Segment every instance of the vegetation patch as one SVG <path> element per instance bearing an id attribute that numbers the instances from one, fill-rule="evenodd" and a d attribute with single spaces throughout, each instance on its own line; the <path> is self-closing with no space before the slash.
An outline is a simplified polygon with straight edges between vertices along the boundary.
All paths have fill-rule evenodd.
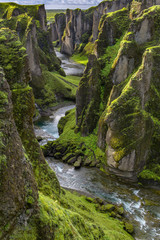
<path id="1" fill-rule="evenodd" d="M 75 101 L 75 97 L 77 88 L 80 80 L 80 77 L 74 76 L 68 76 L 64 77 L 59 74 L 56 72 L 50 72 L 46 70 L 44 70 L 43 73 L 45 84 L 44 88 L 42 91 L 44 97 L 40 99 L 36 99 L 36 103 L 43 109 L 52 107 L 56 105 L 60 102 L 67 101 Z"/>
<path id="2" fill-rule="evenodd" d="M 66 10 L 60 9 L 54 9 L 50 10 L 51 9 L 47 10 L 46 11 L 47 17 L 47 21 L 50 22 L 54 22 L 55 20 L 55 16 L 58 14 L 65 13 Z"/>
<path id="3" fill-rule="evenodd" d="M 87 137 L 83 137 L 79 131 L 78 134 L 76 130 L 75 115 L 75 109 L 73 109 L 67 112 L 65 117 L 61 119 L 58 125 L 59 131 L 61 134 L 58 140 L 51 142 L 47 142 L 49 143 L 41 148 L 46 156 L 51 154 L 55 157 L 64 161 L 65 162 L 69 161 L 70 159 L 74 157 L 75 161 L 69 163 L 73 164 L 80 159 L 77 157 L 81 156 L 83 165 L 89 166 L 89 165 L 93 167 L 95 166 L 99 166 L 100 168 L 100 163 L 104 163 L 105 159 L 105 153 L 98 147 L 97 146 L 97 127 L 94 132 Z"/>

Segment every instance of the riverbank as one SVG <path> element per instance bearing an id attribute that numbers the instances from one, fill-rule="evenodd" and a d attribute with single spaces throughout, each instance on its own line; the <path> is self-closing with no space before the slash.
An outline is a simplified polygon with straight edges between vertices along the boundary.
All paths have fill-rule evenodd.
<path id="1" fill-rule="evenodd" d="M 51 168 L 55 171 L 61 186 L 67 188 L 77 191 L 86 195 L 88 194 L 103 199 L 108 202 L 122 204 L 126 212 L 129 219 L 134 225 L 136 237 L 135 239 L 158 240 L 160 235 L 159 230 L 158 223 L 160 218 L 159 203 L 160 196 L 158 191 L 156 189 L 152 189 L 144 188 L 135 184 L 119 181 L 117 177 L 111 177 L 105 173 L 96 168 L 82 168 L 77 170 L 72 166 L 64 163 L 58 160 L 54 160 L 53 158 L 46 158 Z M 50 123 L 53 129 L 53 124 L 55 116 L 50 119 Z M 66 114 L 64 110 L 63 115 Z M 58 134 L 58 128 L 57 131 Z"/>
<path id="2" fill-rule="evenodd" d="M 95 198 L 97 197 L 103 200 L 112 204 L 118 204 L 123 206 L 126 212 L 126 216 L 133 223 L 135 230 L 135 239 L 159 240 L 160 233 L 159 228 L 160 211 L 159 206 L 160 206 L 159 202 L 160 196 L 156 190 L 144 188 L 130 183 L 125 183 L 116 179 L 112 178 L 99 170 L 95 168 L 82 168 L 76 171 L 72 165 L 68 165 L 58 160 L 51 158 L 46 158 L 51 168 L 55 171 L 61 186 L 65 188 L 71 189 L 74 191 L 78 191 L 84 195 L 88 194 Z"/>
<path id="3" fill-rule="evenodd" d="M 63 163 L 62 161 L 56 160 L 53 158 L 46 158 L 51 168 L 55 171 L 61 186 L 67 188 L 82 192 L 87 194 L 87 193 L 111 203 L 122 204 L 122 205 L 127 213 L 127 216 L 134 225 L 135 229 L 135 239 L 139 240 L 159 240 L 160 234 L 159 227 L 160 213 L 159 209 L 160 205 L 159 203 L 160 197 L 159 192 L 153 189 L 146 189 L 140 186 L 136 185 L 126 182 L 118 181 L 118 178 L 112 178 L 96 168 L 83 168 L 76 170 L 73 166 Z M 67 116 L 68 120 L 64 125 L 63 134 L 65 134 L 65 138 L 66 145 L 67 147 L 68 140 L 72 141 L 77 147 L 80 140 L 81 139 L 79 135 L 75 133 L 75 111 L 71 110 Z M 87 141 L 90 149 L 94 149 L 94 145 L 95 147 L 98 140 L 94 137 L 98 135 L 95 133 L 89 136 L 89 138 L 85 137 L 85 141 Z M 50 120 L 51 128 L 53 128 L 53 121 L 57 116 L 53 116 Z M 57 146 L 60 151 L 60 146 L 58 143 L 59 139 L 57 141 Z M 61 156 L 57 154 L 58 159 Z M 73 148 L 73 152 L 75 152 L 75 148 Z M 58 134 L 58 128 L 57 131 Z"/>

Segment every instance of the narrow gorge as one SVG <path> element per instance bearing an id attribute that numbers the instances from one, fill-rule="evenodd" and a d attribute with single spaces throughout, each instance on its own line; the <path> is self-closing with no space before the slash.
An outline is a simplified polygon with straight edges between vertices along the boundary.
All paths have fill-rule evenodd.
<path id="1" fill-rule="evenodd" d="M 160 132 L 160 116 L 159 112 L 160 100 L 159 80 L 160 76 L 160 30 L 159 26 L 160 12 L 160 0 L 122 0 L 102 1 L 98 6 L 83 10 L 79 9 L 62 11 L 49 18 L 49 14 L 53 14 L 53 10 L 45 10 L 45 5 L 21 5 L 14 3 L 0 3 L 0 240 L 49 240 L 53 239 L 58 240 L 82 239 L 127 240 L 135 239 L 140 240 L 158 240 L 160 236 L 159 228 L 160 212 L 160 161 L 159 154 Z"/>

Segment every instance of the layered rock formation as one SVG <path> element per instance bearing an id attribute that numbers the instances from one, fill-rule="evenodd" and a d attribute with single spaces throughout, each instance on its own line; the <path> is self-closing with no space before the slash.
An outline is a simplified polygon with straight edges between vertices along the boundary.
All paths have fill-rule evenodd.
<path id="1" fill-rule="evenodd" d="M 117 38 L 120 38 L 129 25 L 128 10 L 124 9 L 114 13 L 104 16 L 101 22 L 100 31 L 99 37 L 96 43 L 94 53 L 95 51 L 95 55 L 90 55 L 89 62 L 85 71 L 83 77 L 80 82 L 77 92 L 76 110 L 76 114 L 77 124 L 80 130 L 83 135 L 87 135 L 93 131 L 97 124 L 99 118 L 100 104 L 102 100 L 103 96 L 101 94 L 102 86 L 107 84 L 103 81 L 107 81 L 101 75 L 101 71 L 104 63 L 98 60 L 98 57 L 102 56 L 107 46 L 112 46 L 110 45 L 116 44 Z M 108 55 L 107 58 L 111 58 L 111 55 Z M 102 60 L 105 61 L 106 59 Z"/>
<path id="2" fill-rule="evenodd" d="M 71 55 L 73 54 L 74 50 L 80 43 L 87 42 L 91 34 L 92 30 L 92 24 L 93 10 L 92 8 L 86 11 L 83 11 L 79 9 L 73 10 L 69 10 L 69 8 L 66 12 L 66 27 L 63 34 L 62 41 L 61 52 L 66 54 Z"/>
<path id="3" fill-rule="evenodd" d="M 89 217 L 91 211 L 90 208 L 95 211 L 94 216 L 97 214 L 94 205 L 87 202 L 83 197 L 81 204 L 77 196 L 60 189 L 59 183 L 54 173 L 47 164 L 34 133 L 33 122 L 33 117 L 35 110 L 35 105 L 33 91 L 29 83 L 35 83 L 35 77 L 40 78 L 41 74 L 41 63 L 53 70 L 52 60 L 55 55 L 45 26 L 45 14 L 43 6 L 22 7 L 16 4 L 3 4 L 0 13 L 4 18 L 0 23 L 0 106 L 0 239 L 6 240 L 10 239 L 14 240 L 21 239 L 32 239 L 37 240 L 50 239 L 103 239 L 114 236 L 120 236 L 120 239 L 132 240 L 132 238 L 128 233 L 124 231 L 125 224 L 111 218 L 107 214 L 107 222 L 104 218 L 103 213 L 99 213 L 98 221 Z M 108 229 L 108 222 L 111 227 L 111 221 L 113 221 L 114 234 L 110 233 L 110 226 Z M 103 219 L 104 227 L 99 224 L 99 219 Z M 39 19 L 38 24 L 35 19 Z M 49 55 L 46 58 L 45 53 Z M 85 214 L 82 213 L 85 208 Z M 37 25 L 41 25 L 40 29 Z M 22 14 L 27 12 L 29 14 Z"/>
<path id="4" fill-rule="evenodd" d="M 129 6 L 132 1 L 130 0 L 125 0 L 121 1 L 118 0 L 114 1 L 104 1 L 102 2 L 96 7 L 91 8 L 87 10 L 83 11 L 79 9 L 73 10 L 67 10 L 65 16 L 62 12 L 61 14 L 57 14 L 55 18 L 55 22 L 50 25 L 50 33 L 52 37 L 52 41 L 54 41 L 58 40 L 61 47 L 61 52 L 70 55 L 72 55 L 77 48 L 78 48 L 80 44 L 84 45 L 89 41 L 95 42 L 98 38 L 99 30 L 99 26 L 100 20 L 103 15 L 107 13 L 116 11 Z M 84 46 L 80 49 L 83 50 Z M 64 21 L 64 17 L 66 18 Z"/>
<path id="5" fill-rule="evenodd" d="M 2 10 L 1 15 L 4 19 L 0 24 L 1 27 L 8 27 L 11 29 L 16 31 L 20 39 L 24 46 L 27 50 L 29 66 L 31 71 L 31 81 L 30 83 L 33 88 L 36 98 L 40 98 L 45 97 L 42 91 L 44 88 L 45 83 L 41 67 L 41 64 L 44 64 L 50 70 L 55 70 L 60 71 L 60 60 L 56 56 L 52 44 L 49 33 L 47 30 L 46 19 L 46 13 L 44 5 L 30 6 L 23 7 L 13 3 L 11 4 L 1 3 L 0 5 Z"/>
<path id="6" fill-rule="evenodd" d="M 33 171 L 27 155 L 23 147 L 21 139 L 18 133 L 14 119 L 13 112 L 13 106 L 11 98 L 12 97 L 11 93 L 10 88 L 5 78 L 2 68 L 0 70 L 0 239 L 9 239 L 10 234 L 17 225 L 18 223 L 23 225 L 27 224 L 28 219 L 36 213 L 38 204 L 37 202 L 38 196 L 37 189 L 37 185 L 35 180 L 33 176 Z"/>
<path id="7" fill-rule="evenodd" d="M 50 32 L 52 41 L 57 41 L 57 39 L 60 45 L 61 45 L 62 38 L 64 31 L 64 30 L 66 26 L 66 17 L 64 13 L 59 13 L 61 14 L 56 14 L 55 17 L 55 22 L 51 23 L 50 26 Z"/>
<path id="8" fill-rule="evenodd" d="M 95 54 L 98 58 L 99 66 L 99 78 L 96 74 L 92 74 L 94 67 L 90 58 L 86 70 L 89 69 L 87 74 L 85 73 L 80 83 L 77 93 L 77 124 L 79 129 L 83 135 L 89 135 L 97 125 L 98 118 L 99 119 L 98 128 L 98 146 L 106 152 L 106 163 L 109 167 L 110 171 L 119 176 L 136 180 L 139 173 L 147 163 L 150 168 L 154 165 L 155 172 L 158 169 L 159 163 L 158 157 L 151 157 L 152 154 L 157 156 L 158 150 L 156 147 L 159 141 L 157 137 L 155 141 L 155 132 L 159 133 L 159 116 L 154 107 L 151 107 L 151 101 L 158 109 L 159 103 L 158 97 L 159 93 L 158 87 L 159 69 L 157 64 L 159 61 L 158 57 L 159 49 L 159 33 L 158 21 L 160 14 L 160 6 L 155 6 L 143 11 L 139 16 L 132 21 L 128 30 L 121 42 L 116 40 L 122 37 L 128 25 L 121 22 L 118 26 L 119 20 L 113 21 L 117 17 L 125 14 L 125 10 L 118 11 L 112 14 L 108 14 L 101 19 L 100 29 L 100 33 L 95 46 Z M 118 54 L 113 62 L 109 61 L 112 59 L 109 51 L 117 48 L 119 46 Z M 98 116 L 101 110 L 100 105 L 95 105 L 101 102 L 105 107 L 105 111 Z M 93 107 L 90 95 L 90 90 L 95 100 Z M 95 80 L 90 81 L 90 73 Z M 130 21 L 128 16 L 126 23 Z M 149 172 L 151 177 L 154 173 Z M 116 46 L 114 47 L 106 47 L 112 45 Z M 92 90 L 96 88 L 96 93 Z M 106 61 L 104 68 L 104 60 Z M 154 178 L 158 180 L 158 176 Z M 89 101 L 86 103 L 85 99 Z"/>
<path id="9" fill-rule="evenodd" d="M 93 27 L 92 29 L 93 41 L 97 40 L 99 31 L 99 26 L 100 20 L 102 16 L 103 15 L 112 12 L 114 12 L 123 8 L 129 7 L 129 3 L 130 4 L 132 0 L 122 0 L 124 1 L 117 0 L 119 1 L 115 0 L 117 1 L 104 1 L 99 4 L 96 8 L 93 15 Z"/>

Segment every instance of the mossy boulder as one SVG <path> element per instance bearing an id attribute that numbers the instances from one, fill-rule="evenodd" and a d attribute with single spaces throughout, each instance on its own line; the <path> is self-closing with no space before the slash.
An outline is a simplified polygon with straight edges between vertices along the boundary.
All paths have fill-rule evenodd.
<path id="1" fill-rule="evenodd" d="M 134 228 L 132 224 L 128 222 L 125 222 L 125 228 L 128 233 L 132 234 L 134 232 Z"/>
<path id="2" fill-rule="evenodd" d="M 80 156 L 76 159 L 78 160 L 74 163 L 74 167 L 77 169 L 81 167 L 82 163 L 82 157 Z"/>
<path id="3" fill-rule="evenodd" d="M 115 206 L 111 204 L 107 204 L 105 205 L 104 205 L 100 207 L 100 211 L 105 212 L 112 212 L 115 208 Z"/>

